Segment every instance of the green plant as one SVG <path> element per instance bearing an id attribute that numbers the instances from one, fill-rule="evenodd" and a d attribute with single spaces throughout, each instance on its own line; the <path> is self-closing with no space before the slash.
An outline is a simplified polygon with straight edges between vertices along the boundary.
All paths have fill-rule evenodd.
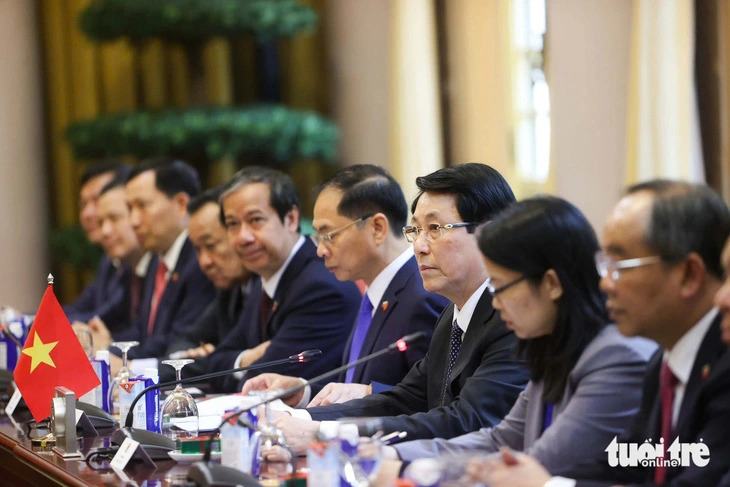
<path id="1" fill-rule="evenodd" d="M 284 163 L 297 158 L 309 158 L 331 161 L 335 158 L 339 136 L 339 131 L 333 123 L 313 112 L 291 110 L 283 106 L 261 105 L 250 108 L 208 108 L 172 109 L 105 115 L 92 120 L 75 123 L 68 128 L 66 135 L 76 157 L 89 159 L 127 155 L 132 155 L 141 158 L 166 154 L 183 158 L 213 160 L 226 156 L 237 158 L 245 156 L 256 156 L 273 162 Z"/>
<path id="2" fill-rule="evenodd" d="M 154 37 L 183 43 L 196 42 L 212 37 L 232 37 L 246 34 L 253 35 L 262 42 L 285 36 L 292 36 L 304 30 L 314 29 L 318 15 L 309 7 L 292 0 L 94 0 L 80 15 L 79 24 L 82 31 L 95 41 L 108 41 L 123 37 L 136 41 Z"/>
<path id="3" fill-rule="evenodd" d="M 69 264 L 74 267 L 81 269 L 95 269 L 103 253 L 100 247 L 90 243 L 80 225 L 67 225 L 53 230 L 50 235 L 49 240 L 52 258 L 56 261 Z"/>

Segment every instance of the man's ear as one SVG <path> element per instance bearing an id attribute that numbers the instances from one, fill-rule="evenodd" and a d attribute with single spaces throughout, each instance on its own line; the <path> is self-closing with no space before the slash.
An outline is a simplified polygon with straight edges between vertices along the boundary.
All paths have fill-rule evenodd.
<path id="1" fill-rule="evenodd" d="M 555 270 L 551 268 L 547 270 L 543 276 L 542 282 L 541 284 L 547 292 L 549 297 L 554 301 L 556 301 L 561 298 L 563 294 L 563 290 L 562 285 L 558 276 Z"/>
<path id="2" fill-rule="evenodd" d="M 706 278 L 707 270 L 703 260 L 696 252 L 691 252 L 682 264 L 681 270 L 682 272 L 680 284 L 680 295 L 684 298 L 688 298 L 693 296 L 701 290 Z"/>
<path id="3" fill-rule="evenodd" d="M 172 198 L 173 203 L 178 211 L 183 215 L 187 215 L 187 206 L 190 200 L 190 196 L 184 192 L 177 192 Z"/>
<path id="4" fill-rule="evenodd" d="M 284 226 L 292 232 L 296 232 L 300 222 L 300 218 L 299 207 L 293 206 L 287 213 L 284 218 Z"/>
<path id="5" fill-rule="evenodd" d="M 370 224 L 373 231 L 373 235 L 375 242 L 379 244 L 385 241 L 390 230 L 389 222 L 386 216 L 382 213 L 377 213 L 370 218 L 371 222 Z"/>

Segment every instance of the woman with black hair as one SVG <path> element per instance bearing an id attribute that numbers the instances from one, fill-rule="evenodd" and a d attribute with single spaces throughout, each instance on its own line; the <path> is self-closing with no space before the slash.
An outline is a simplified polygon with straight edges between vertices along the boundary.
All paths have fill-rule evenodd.
<path id="1" fill-rule="evenodd" d="M 554 474 L 569 471 L 570 466 L 605 453 L 606 445 L 627 426 L 638 409 L 646 362 L 656 350 L 656 343 L 640 338 L 624 338 L 608 320 L 604 296 L 599 289 L 599 277 L 593 257 L 600 247 L 592 228 L 580 211 L 567 201 L 552 196 L 540 196 L 513 204 L 484 227 L 479 236 L 479 243 L 489 275 L 486 285 L 493 298 L 493 306 L 520 340 L 519 353 L 526 360 L 531 380 L 501 424 L 447 440 L 439 439 L 407 442 L 394 446 L 402 460 L 449 454 L 493 453 L 505 446 L 532 454 Z"/>

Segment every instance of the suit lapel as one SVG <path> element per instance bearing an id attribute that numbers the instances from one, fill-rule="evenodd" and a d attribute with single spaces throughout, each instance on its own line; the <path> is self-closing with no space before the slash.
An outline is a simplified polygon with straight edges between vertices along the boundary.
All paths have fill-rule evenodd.
<path id="1" fill-rule="evenodd" d="M 698 350 L 696 358 L 685 390 L 675 431 L 681 438 L 685 426 L 695 410 L 697 401 L 705 382 L 712 372 L 713 367 L 726 348 L 720 338 L 720 326 L 721 316 L 718 314 L 709 328 Z"/>
<path id="2" fill-rule="evenodd" d="M 187 238 L 183 245 L 172 273 L 170 276 L 160 300 L 158 307 L 153 330 L 153 335 L 158 332 L 158 323 L 164 323 L 169 319 L 169 314 L 173 309 L 178 296 L 182 287 L 180 276 L 184 271 L 193 251 L 191 242 Z"/>
<path id="3" fill-rule="evenodd" d="M 495 312 L 491 305 L 492 297 L 485 289 L 476 306 L 465 335 L 455 364 L 451 374 L 451 382 L 461 373 L 470 360 L 475 351 L 483 342 L 482 336 L 487 332 L 487 323 L 492 317 Z"/>
<path id="4" fill-rule="evenodd" d="M 544 383 L 541 381 L 537 382 L 530 382 L 526 391 L 529 395 L 524 428 L 524 438 L 523 443 L 525 448 L 531 445 L 542 435 L 544 422 L 544 409 L 543 401 Z M 565 407 L 565 404 L 561 401 L 560 405 L 556 405 L 553 415 L 553 418 L 558 414 L 559 410 Z"/>
<path id="5" fill-rule="evenodd" d="M 398 302 L 398 295 L 404 288 L 410 276 L 414 270 L 417 271 L 417 265 L 415 262 L 415 258 L 411 257 L 397 272 L 386 289 L 379 303 L 374 303 L 375 311 L 360 352 L 360 357 L 364 356 L 373 352 L 378 338 L 385 323 L 388 317 L 396 306 Z M 356 368 L 353 377 L 353 382 L 361 382 L 366 364 L 362 364 Z M 349 359 L 350 350 L 354 333 L 354 326 L 348 342 L 346 360 Z"/>
<path id="6" fill-rule="evenodd" d="M 309 238 L 305 238 L 304 243 L 292 258 L 283 273 L 275 291 L 272 304 L 272 310 L 266 324 L 270 338 L 277 331 L 272 328 L 272 322 L 278 310 L 285 302 L 289 287 L 310 260 L 316 258 L 316 248 Z M 260 303 L 260 299 L 256 303 Z"/>

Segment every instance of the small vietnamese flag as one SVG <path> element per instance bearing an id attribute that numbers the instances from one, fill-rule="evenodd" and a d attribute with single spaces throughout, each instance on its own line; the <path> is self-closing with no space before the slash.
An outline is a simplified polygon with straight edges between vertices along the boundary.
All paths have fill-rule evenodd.
<path id="1" fill-rule="evenodd" d="M 41 421 L 50 415 L 51 401 L 54 396 L 56 386 L 64 386 L 73 391 L 77 399 L 95 387 L 100 383 L 89 361 L 70 324 L 54 294 L 52 284 L 52 276 L 49 275 L 49 282 L 25 344 L 14 371 L 14 379 L 20 392 L 35 420 Z"/>

